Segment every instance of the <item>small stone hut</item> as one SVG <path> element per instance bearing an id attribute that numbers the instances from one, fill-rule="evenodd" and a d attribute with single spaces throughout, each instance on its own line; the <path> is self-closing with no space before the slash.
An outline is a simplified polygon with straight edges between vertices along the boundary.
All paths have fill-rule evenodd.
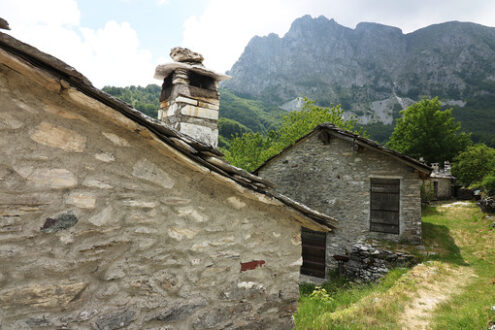
<path id="1" fill-rule="evenodd" d="M 301 226 L 324 232 L 333 229 L 333 219 L 279 194 L 267 191 L 268 182 L 223 161 L 217 149 L 145 115 L 94 87 L 83 75 L 59 60 L 0 32 L 0 221 L 0 329 L 48 328 L 67 329 L 121 329 L 288 328 L 292 326 L 292 315 L 297 308 L 299 271 L 301 263 Z M 188 85 L 186 79 L 175 79 L 175 75 L 188 76 L 188 71 L 172 72 L 172 84 Z M 205 109 L 219 100 L 210 97 Z M 181 103 L 177 93 L 175 101 L 167 97 L 168 102 Z M 182 114 L 193 118 L 200 111 Z"/>
<path id="2" fill-rule="evenodd" d="M 302 234 L 303 258 L 302 274 L 323 278 L 328 276 L 328 270 L 336 267 L 337 263 L 334 256 L 346 260 L 356 244 L 378 239 L 419 243 L 421 239 L 421 210 L 420 187 L 431 171 L 429 167 L 419 161 L 385 148 L 370 140 L 329 124 L 322 124 L 298 141 L 267 161 L 254 172 L 275 184 L 278 191 L 321 212 L 334 215 L 339 221 L 338 228 L 329 234 L 321 233 L 305 229 Z"/>
<path id="3" fill-rule="evenodd" d="M 454 195 L 454 190 L 455 182 L 456 178 L 451 174 L 451 167 L 450 162 L 446 161 L 445 160 L 443 168 L 440 167 L 439 163 L 435 163 L 431 164 L 433 171 L 430 176 L 429 181 L 429 187 L 431 190 L 431 192 L 436 200 L 446 200 L 452 198 Z"/>

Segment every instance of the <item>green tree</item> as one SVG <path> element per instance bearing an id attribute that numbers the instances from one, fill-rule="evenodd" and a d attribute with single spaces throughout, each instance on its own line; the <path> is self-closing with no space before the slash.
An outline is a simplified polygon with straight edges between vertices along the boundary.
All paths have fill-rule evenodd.
<path id="1" fill-rule="evenodd" d="M 286 147 L 292 144 L 305 135 L 309 133 L 319 124 L 329 122 L 339 127 L 353 131 L 356 123 L 354 118 L 347 120 L 343 119 L 343 111 L 340 105 L 332 106 L 328 108 L 315 105 L 315 102 L 305 98 L 303 106 L 301 110 L 292 112 L 282 117 L 282 124 L 279 129 L 270 131 L 266 136 L 259 133 L 247 133 L 241 136 L 237 136 L 231 141 L 230 149 L 225 151 L 225 158 L 233 165 L 252 171 L 261 165 L 269 158 L 279 153 Z M 364 134 L 362 131 L 354 133 Z"/>
<path id="2" fill-rule="evenodd" d="M 477 145 L 470 146 L 463 152 L 458 155 L 454 160 L 452 168 L 452 174 L 457 177 L 458 181 L 467 186 L 474 184 L 479 184 L 485 176 L 491 173 L 495 175 L 495 149 L 489 147 L 484 144 L 475 144 Z"/>
<path id="3" fill-rule="evenodd" d="M 452 116 L 452 109 L 441 110 L 441 104 L 437 97 L 433 99 L 426 99 L 426 98 L 402 111 L 401 112 L 401 118 L 398 118 L 393 132 L 387 145 L 390 148 L 415 158 L 423 157 L 428 162 L 442 162 L 446 160 L 452 161 L 454 157 L 464 150 L 471 144 L 470 134 L 465 133 L 460 131 L 461 125 Z"/>
<path id="4" fill-rule="evenodd" d="M 282 125 L 279 131 L 280 135 L 279 142 L 285 147 L 295 142 L 300 138 L 310 132 L 319 124 L 327 122 L 334 124 L 334 125 L 347 130 L 354 130 L 357 120 L 353 118 L 346 120 L 343 117 L 343 110 L 340 105 L 327 107 L 316 106 L 315 101 L 304 98 L 304 104 L 300 111 L 292 111 L 287 115 L 282 117 Z"/>
<path id="5" fill-rule="evenodd" d="M 237 136 L 232 139 L 229 150 L 224 150 L 226 159 L 235 166 L 251 171 L 255 169 L 263 163 L 267 159 L 273 155 L 272 152 L 273 147 L 277 138 L 275 131 L 270 131 L 267 136 L 257 133 L 250 132 L 246 133 L 241 136 Z"/>

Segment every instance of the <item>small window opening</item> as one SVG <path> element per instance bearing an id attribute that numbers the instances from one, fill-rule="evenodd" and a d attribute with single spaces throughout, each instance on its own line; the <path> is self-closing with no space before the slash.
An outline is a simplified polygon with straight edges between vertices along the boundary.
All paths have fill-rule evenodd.
<path id="1" fill-rule="evenodd" d="M 213 78 L 195 73 L 190 71 L 189 76 L 189 81 L 191 86 L 193 86 L 204 89 L 212 90 L 216 90 L 215 84 L 215 80 Z"/>

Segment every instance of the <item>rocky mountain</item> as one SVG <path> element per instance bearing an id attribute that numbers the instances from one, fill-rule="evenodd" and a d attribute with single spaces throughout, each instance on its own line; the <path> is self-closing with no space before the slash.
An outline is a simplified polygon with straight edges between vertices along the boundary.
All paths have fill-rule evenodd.
<path id="1" fill-rule="evenodd" d="M 454 113 L 468 127 L 479 128 L 477 124 L 480 116 L 492 126 L 481 132 L 480 136 L 495 128 L 495 29 L 473 23 L 451 22 L 433 25 L 405 34 L 398 28 L 374 23 L 360 23 L 352 30 L 322 16 L 315 18 L 304 16 L 294 21 L 290 29 L 283 37 L 273 34 L 263 37 L 254 37 L 245 48 L 244 52 L 229 73 L 233 78 L 222 85 L 239 96 L 263 101 L 290 110 L 297 106 L 297 98 L 305 95 L 323 105 L 342 104 L 343 108 L 358 116 L 362 123 L 378 123 L 391 124 L 399 111 L 424 96 L 430 97 L 439 96 L 445 105 L 452 106 L 456 109 Z"/>

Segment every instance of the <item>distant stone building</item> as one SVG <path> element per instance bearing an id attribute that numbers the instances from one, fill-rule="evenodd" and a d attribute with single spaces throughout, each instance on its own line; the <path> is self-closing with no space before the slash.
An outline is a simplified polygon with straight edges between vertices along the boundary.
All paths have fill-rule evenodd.
<path id="1" fill-rule="evenodd" d="M 0 329 L 46 328 L 53 329 L 191 329 L 220 328 L 243 329 L 292 327 L 292 315 L 297 308 L 299 270 L 301 263 L 301 226 L 324 232 L 333 229 L 333 219 L 277 193 L 267 191 L 268 182 L 224 162 L 219 151 L 209 145 L 183 134 L 160 121 L 148 117 L 124 103 L 93 87 L 85 77 L 61 61 L 0 32 L 0 199 Z M 180 111 L 192 123 L 195 115 L 219 101 L 212 98 L 196 108 Z M 188 84 L 189 71 L 178 73 L 172 70 L 172 84 Z M 179 105 L 181 95 L 167 101 Z M 214 145 L 214 135 L 204 139 Z M 201 139 L 207 130 L 198 129 Z"/>
<path id="2" fill-rule="evenodd" d="M 432 164 L 433 171 L 430 176 L 429 181 L 429 188 L 431 192 L 436 200 L 444 200 L 448 199 L 453 198 L 454 194 L 455 178 L 451 173 L 451 166 L 449 162 L 445 161 L 442 169 L 437 162 Z"/>
<path id="3" fill-rule="evenodd" d="M 334 257 L 342 256 L 345 261 L 355 245 L 373 239 L 381 239 L 417 243 L 421 242 L 421 211 L 420 188 L 432 169 L 416 160 L 380 146 L 374 142 L 329 124 L 322 124 L 294 144 L 269 160 L 254 172 L 258 175 L 275 183 L 276 190 L 321 212 L 335 216 L 339 221 L 338 228 L 328 234 L 304 230 L 302 234 L 303 246 L 303 265 L 301 269 L 302 274 L 323 277 L 327 276 L 329 269 L 335 268 L 337 262 Z"/>

